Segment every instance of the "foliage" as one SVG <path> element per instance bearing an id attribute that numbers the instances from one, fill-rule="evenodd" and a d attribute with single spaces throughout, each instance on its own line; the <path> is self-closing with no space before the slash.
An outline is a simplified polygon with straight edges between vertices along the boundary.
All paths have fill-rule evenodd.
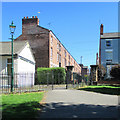
<path id="1" fill-rule="evenodd" d="M 113 67 L 112 68 L 110 72 L 110 74 L 111 76 L 120 80 L 120 65 L 117 65 Z"/>
<path id="2" fill-rule="evenodd" d="M 106 74 L 106 69 L 103 65 L 99 65 L 98 68 L 98 79 L 100 80 L 104 78 Z"/>
<path id="3" fill-rule="evenodd" d="M 39 102 L 42 100 L 43 96 L 43 92 L 36 92 L 34 93 L 26 93 L 16 94 L 2 95 L 2 118 L 5 119 L 10 118 L 8 119 L 17 118 L 32 118 L 36 117 L 37 113 L 37 112 L 40 108 L 41 106 Z"/>
<path id="4" fill-rule="evenodd" d="M 73 79 L 78 81 L 78 83 L 80 83 L 82 79 L 82 77 L 78 74 L 74 72 L 73 73 Z"/>
<path id="5" fill-rule="evenodd" d="M 59 84 L 64 83 L 65 83 L 65 75 L 66 77 L 65 69 L 61 67 L 58 67 L 54 68 L 38 68 L 37 71 L 37 79 L 36 84 L 50 84 L 55 83 L 56 84 L 61 83 Z"/>

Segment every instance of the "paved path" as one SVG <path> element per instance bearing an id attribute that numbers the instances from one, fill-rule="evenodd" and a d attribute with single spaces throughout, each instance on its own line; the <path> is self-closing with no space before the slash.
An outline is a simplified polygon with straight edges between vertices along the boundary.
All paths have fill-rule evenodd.
<path id="1" fill-rule="evenodd" d="M 77 90 L 51 90 L 53 91 L 49 91 L 46 93 L 46 97 L 45 100 L 46 104 L 42 111 L 41 115 L 40 113 L 40 118 L 117 118 L 118 116 L 118 96 L 101 94 L 97 93 L 83 91 Z"/>

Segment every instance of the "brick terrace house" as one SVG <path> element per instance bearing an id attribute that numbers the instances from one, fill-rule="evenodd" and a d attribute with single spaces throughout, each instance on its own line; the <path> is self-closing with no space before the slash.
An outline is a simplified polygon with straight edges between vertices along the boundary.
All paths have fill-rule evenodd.
<path id="1" fill-rule="evenodd" d="M 99 58 L 97 54 L 97 59 L 98 59 L 100 59 L 99 60 L 99 64 L 104 66 L 106 68 L 107 72 L 107 77 L 110 77 L 110 71 L 112 67 L 112 66 L 120 64 L 120 33 L 116 32 L 112 33 L 103 33 L 103 24 L 101 24 L 100 29 L 100 38 L 99 53 Z"/>
<path id="2" fill-rule="evenodd" d="M 22 20 L 22 33 L 17 39 L 16 37 L 16 41 L 19 41 L 28 40 L 32 49 L 33 53 L 35 57 L 36 65 L 36 70 L 39 67 L 64 67 L 72 65 L 74 66 L 73 72 L 75 72 L 79 74 L 81 73 L 81 68 L 74 58 L 72 56 L 60 41 L 52 31 L 43 27 L 39 26 L 39 20 L 36 15 L 35 17 L 33 16 L 32 18 L 24 17 Z"/>

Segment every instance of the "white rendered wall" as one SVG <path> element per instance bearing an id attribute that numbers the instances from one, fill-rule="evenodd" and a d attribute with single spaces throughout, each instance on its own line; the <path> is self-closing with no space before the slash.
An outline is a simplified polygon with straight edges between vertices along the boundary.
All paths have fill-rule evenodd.
<path id="1" fill-rule="evenodd" d="M 17 62 L 18 62 L 17 71 L 18 75 L 19 73 L 18 78 L 18 85 L 19 87 L 24 86 L 29 86 L 34 85 L 35 81 L 35 75 L 34 77 L 35 73 L 35 63 L 33 56 L 29 47 L 29 45 L 25 46 L 25 47 L 20 53 Z M 29 60 L 34 63 L 34 64 L 30 63 L 30 62 L 23 59 L 21 59 L 21 57 Z"/>
<path id="2" fill-rule="evenodd" d="M 28 73 L 35 73 L 35 64 L 33 64 L 29 63 L 29 61 L 22 60 L 20 57 L 18 57 L 18 71 L 16 72 L 21 73 L 21 72 Z M 19 53 L 19 56 L 21 56 L 24 58 L 25 58 L 33 62 L 34 63 L 35 63 L 35 61 L 31 52 L 30 47 L 29 49 L 29 44 L 27 44 L 23 50 Z"/>
<path id="3" fill-rule="evenodd" d="M 28 43 L 23 50 L 19 53 L 19 55 L 32 61 L 35 63 L 34 57 L 32 55 L 32 50 L 31 52 L 30 47 Z"/>
<path id="4" fill-rule="evenodd" d="M 18 69 L 17 73 L 35 73 L 35 65 L 34 65 L 30 63 L 20 59 L 19 57 L 18 60 Z"/>

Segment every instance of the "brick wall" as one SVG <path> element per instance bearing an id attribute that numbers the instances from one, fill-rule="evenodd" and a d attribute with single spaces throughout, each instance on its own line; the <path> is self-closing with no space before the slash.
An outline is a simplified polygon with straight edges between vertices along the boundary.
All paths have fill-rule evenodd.
<path id="1" fill-rule="evenodd" d="M 49 44 L 50 48 L 49 46 L 50 61 L 50 67 L 54 67 L 59 66 L 59 60 L 58 56 L 61 56 L 61 67 L 64 67 L 65 69 L 65 59 L 66 61 L 66 66 L 70 66 L 68 65 L 74 66 L 73 71 L 74 72 L 76 72 L 80 74 L 81 72 L 81 68 L 77 62 L 76 61 L 71 55 L 68 51 L 62 44 L 54 34 L 52 31 L 50 31 L 49 36 Z M 66 56 L 65 54 L 66 52 Z"/>
<path id="2" fill-rule="evenodd" d="M 28 40 L 32 49 L 35 59 L 36 63 L 36 68 L 39 67 L 49 67 L 49 30 L 46 29 L 39 26 L 38 25 L 38 18 L 25 18 L 23 19 L 22 20 L 22 35 L 21 35 L 15 40 Z"/>

